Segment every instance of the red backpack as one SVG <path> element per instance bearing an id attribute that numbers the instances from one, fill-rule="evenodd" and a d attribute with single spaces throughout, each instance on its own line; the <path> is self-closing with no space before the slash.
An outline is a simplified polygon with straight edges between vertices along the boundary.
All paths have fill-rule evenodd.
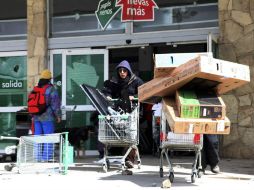
<path id="1" fill-rule="evenodd" d="M 52 85 L 48 84 L 47 84 L 42 87 L 35 86 L 31 92 L 29 93 L 28 98 L 28 112 L 33 115 L 39 115 L 45 112 L 47 108 L 46 101 L 46 97 L 45 95 L 46 89 L 50 86 Z"/>

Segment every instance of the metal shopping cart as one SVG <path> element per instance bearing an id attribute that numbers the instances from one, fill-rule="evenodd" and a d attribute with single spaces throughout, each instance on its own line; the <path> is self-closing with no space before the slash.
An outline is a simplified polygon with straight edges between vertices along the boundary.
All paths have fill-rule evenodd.
<path id="1" fill-rule="evenodd" d="M 123 171 L 126 168 L 125 161 L 126 158 L 129 154 L 132 149 L 136 150 L 136 154 L 138 167 L 139 169 L 141 165 L 141 162 L 137 145 L 139 144 L 139 103 L 132 103 L 131 109 L 131 113 L 127 113 L 123 111 L 116 111 L 111 108 L 112 104 L 100 91 L 100 90 L 86 84 L 79 85 L 93 104 L 93 105 L 99 113 L 99 121 L 98 140 L 105 145 L 104 157 L 102 161 L 103 170 L 106 172 L 110 168 L 110 164 L 120 165 Z M 123 147 L 127 149 L 126 153 L 124 155 L 114 156 L 109 156 L 108 151 L 109 147 Z"/>
<path id="2" fill-rule="evenodd" d="M 159 151 L 160 145 L 160 119 L 161 117 L 153 115 L 152 118 L 152 133 L 153 143 L 152 152 L 154 156 L 159 156 L 160 150 Z"/>
<path id="3" fill-rule="evenodd" d="M 203 135 L 199 134 L 176 134 L 172 132 L 169 132 L 164 113 L 162 111 L 161 120 L 161 126 L 160 139 L 161 143 L 160 148 L 161 148 L 160 161 L 160 177 L 163 177 L 163 160 L 165 155 L 165 157 L 169 167 L 169 178 L 170 182 L 173 182 L 174 178 L 174 172 L 173 168 L 172 163 L 169 158 L 169 151 L 194 151 L 195 153 L 195 157 L 194 161 L 192 165 L 191 178 L 191 182 L 194 183 L 196 179 L 196 177 L 200 178 L 201 176 L 201 152 L 203 145 Z"/>
<path id="4" fill-rule="evenodd" d="M 160 128 L 161 124 L 160 126 L 161 113 L 162 105 L 161 103 L 156 103 L 158 104 L 154 104 L 152 107 L 153 114 L 152 115 L 152 128 L 153 144 L 153 155 L 159 156 L 160 152 L 159 147 L 160 149 Z"/>
<path id="5" fill-rule="evenodd" d="M 105 147 L 103 162 L 103 169 L 106 173 L 109 168 L 110 168 L 110 164 L 115 162 L 110 162 L 110 160 L 120 160 L 120 165 L 123 171 L 126 167 L 125 164 L 125 160 L 128 155 L 132 149 L 136 149 L 135 150 L 137 154 L 137 158 L 138 168 L 140 168 L 141 162 L 139 152 L 137 146 L 139 142 L 139 129 L 138 125 L 139 121 L 139 105 L 138 103 L 133 106 L 135 107 L 131 113 L 127 113 L 115 115 L 99 115 L 99 128 L 98 137 L 99 141 L 103 143 Z M 127 149 L 125 154 L 120 156 L 109 156 L 108 151 L 109 147 L 126 147 Z"/>
<path id="6" fill-rule="evenodd" d="M 16 163 L 12 163 L 8 165 L 5 165 L 5 170 L 10 171 L 15 167 L 17 167 L 19 173 L 25 173 L 29 172 L 36 173 L 50 173 L 54 172 L 63 174 L 67 174 L 68 166 L 69 164 L 73 163 L 73 147 L 69 146 L 68 137 L 68 132 L 58 133 L 43 135 L 39 135 L 21 136 L 20 138 L 14 137 L 7 137 L 1 136 L 0 140 L 8 139 L 6 140 L 17 140 L 19 145 L 6 148 L 6 153 L 12 152 L 16 149 L 17 159 Z"/>

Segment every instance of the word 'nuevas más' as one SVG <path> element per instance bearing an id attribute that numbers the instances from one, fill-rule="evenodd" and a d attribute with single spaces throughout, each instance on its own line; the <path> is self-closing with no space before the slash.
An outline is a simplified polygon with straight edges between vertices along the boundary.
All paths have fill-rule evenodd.
<path id="1" fill-rule="evenodd" d="M 128 0 L 128 5 L 133 5 L 133 7 L 131 7 L 127 8 L 127 15 L 143 15 L 141 16 L 145 15 L 145 9 L 141 8 L 144 7 L 145 7 L 149 6 L 149 2 L 145 0 Z"/>

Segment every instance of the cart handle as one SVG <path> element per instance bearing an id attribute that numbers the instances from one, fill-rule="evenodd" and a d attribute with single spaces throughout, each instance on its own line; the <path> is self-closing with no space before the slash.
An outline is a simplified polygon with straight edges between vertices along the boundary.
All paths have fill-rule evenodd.
<path id="1" fill-rule="evenodd" d="M 0 136 L 0 140 L 20 140 L 20 138 L 16 137 L 12 137 Z"/>
<path id="2" fill-rule="evenodd" d="M 129 117 L 129 115 L 125 114 L 121 115 L 115 115 L 116 117 L 120 117 L 122 119 L 127 120 Z M 108 117 L 108 115 L 98 115 L 99 120 L 100 119 L 103 119 Z M 113 115 L 112 117 L 114 117 Z"/>
<path id="3" fill-rule="evenodd" d="M 110 101 L 115 102 L 113 101 L 118 101 L 120 99 L 118 98 L 112 98 L 107 96 L 107 99 Z M 138 101 L 138 97 L 134 97 L 131 101 Z"/>

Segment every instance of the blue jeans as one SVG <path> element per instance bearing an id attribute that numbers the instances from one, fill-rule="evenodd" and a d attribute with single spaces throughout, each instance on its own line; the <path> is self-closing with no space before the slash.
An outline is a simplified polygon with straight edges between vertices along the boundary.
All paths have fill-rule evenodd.
<path id="1" fill-rule="evenodd" d="M 35 149 L 36 154 L 35 154 L 38 161 L 45 161 L 49 160 L 53 158 L 53 154 L 54 148 L 52 143 L 40 143 L 36 145 L 36 151 Z M 55 126 L 53 121 L 34 121 L 34 129 L 35 127 L 34 135 L 50 134 L 54 133 Z"/>

